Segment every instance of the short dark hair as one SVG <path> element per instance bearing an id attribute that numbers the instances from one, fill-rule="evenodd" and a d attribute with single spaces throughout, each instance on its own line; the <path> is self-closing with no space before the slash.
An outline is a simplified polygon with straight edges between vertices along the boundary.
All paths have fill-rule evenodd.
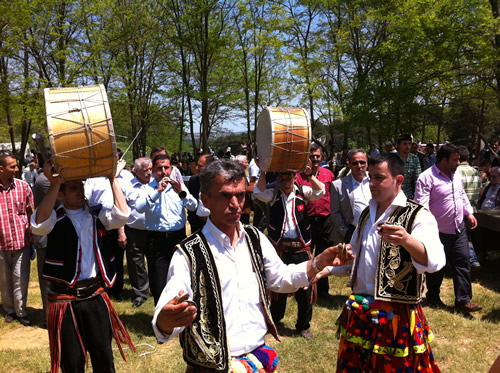
<path id="1" fill-rule="evenodd" d="M 361 149 L 351 149 L 347 154 L 346 159 L 350 161 L 351 157 L 356 154 L 359 153 L 363 153 L 365 156 L 366 158 L 366 154 L 365 150 Z"/>
<path id="2" fill-rule="evenodd" d="M 404 176 L 404 163 L 400 156 L 394 153 L 382 153 L 370 158 L 368 161 L 368 167 L 372 166 L 377 165 L 381 163 L 386 162 L 389 170 L 393 178 L 399 175 Z"/>
<path id="3" fill-rule="evenodd" d="M 165 151 L 168 156 L 168 153 L 164 147 L 160 146 L 156 146 L 152 148 L 150 154 L 150 158 L 152 158 L 153 154 L 157 152 Z"/>
<path id="4" fill-rule="evenodd" d="M 170 157 L 168 155 L 164 154 L 160 154 L 156 156 L 155 156 L 152 163 L 153 163 L 153 167 L 156 167 L 156 163 L 161 160 L 169 160 L 170 162 Z"/>
<path id="5" fill-rule="evenodd" d="M 468 161 L 469 156 L 469 152 L 466 146 L 462 145 L 458 145 L 460 146 L 457 146 L 459 155 L 460 155 L 460 162 L 463 162 Z"/>
<path id="6" fill-rule="evenodd" d="M 16 158 L 16 156 L 9 150 L 0 150 L 0 166 L 5 167 L 7 166 L 7 162 L 6 159 L 9 158 Z"/>
<path id="7" fill-rule="evenodd" d="M 432 148 L 433 152 L 435 148 L 434 146 L 435 145 L 431 143 L 427 143 L 425 148 L 427 149 Z"/>
<path id="8" fill-rule="evenodd" d="M 448 161 L 450 157 L 453 154 L 459 153 L 458 147 L 455 145 L 450 143 L 442 146 L 439 149 L 436 156 L 436 162 L 439 163 L 445 157 Z"/>
<path id="9" fill-rule="evenodd" d="M 321 158 L 324 159 L 324 157 L 323 150 L 321 146 L 315 143 L 311 143 L 310 148 L 310 153 L 314 152 L 318 150 L 320 150 Z"/>
<path id="10" fill-rule="evenodd" d="M 406 134 L 405 135 L 401 135 L 398 139 L 397 142 L 398 146 L 402 141 L 408 141 L 412 142 L 412 139 L 410 135 Z"/>
<path id="11" fill-rule="evenodd" d="M 210 188 L 214 181 L 217 176 L 222 176 L 226 182 L 237 181 L 245 178 L 245 172 L 238 162 L 222 158 L 218 160 L 214 161 L 207 165 L 200 175 L 200 190 L 202 193 L 209 194 Z"/>

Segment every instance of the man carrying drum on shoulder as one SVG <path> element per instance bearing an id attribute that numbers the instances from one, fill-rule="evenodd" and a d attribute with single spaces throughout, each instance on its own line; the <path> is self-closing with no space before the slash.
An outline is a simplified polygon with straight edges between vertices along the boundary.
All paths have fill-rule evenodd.
<path id="1" fill-rule="evenodd" d="M 312 230 L 307 205 L 308 201 L 315 201 L 321 199 L 325 194 L 325 187 L 312 172 L 312 162 L 308 159 L 308 164 L 304 172 L 311 186 L 299 186 L 295 185 L 296 177 L 296 172 L 278 172 L 275 187 L 266 189 L 266 173 L 261 171 L 261 175 L 254 189 L 256 198 L 270 205 L 270 218 L 268 226 L 268 237 L 278 254 L 285 264 L 299 263 L 312 258 L 311 252 Z M 316 299 L 316 286 L 300 289 L 294 293 L 298 309 L 296 327 L 297 333 L 307 340 L 312 339 L 312 333 L 309 329 L 312 316 L 312 305 Z M 284 318 L 288 294 L 279 294 L 273 293 L 271 297 L 271 312 L 275 324 Z"/>
<path id="2" fill-rule="evenodd" d="M 114 201 L 112 208 L 104 207 L 96 213 L 89 210 L 84 197 L 84 186 L 82 180 L 63 181 L 61 176 L 53 177 L 51 163 L 45 162 L 44 173 L 50 182 L 50 186 L 44 198 L 31 218 L 32 232 L 38 235 L 48 235 L 47 248 L 42 278 L 49 281 L 47 321 L 51 359 L 51 373 L 58 372 L 60 365 L 63 371 L 83 371 L 87 360 L 87 349 L 90 354 L 94 371 L 114 371 L 113 353 L 111 343 L 112 334 L 117 341 L 122 357 L 126 359 L 120 343 L 126 343 L 135 350 L 134 346 L 125 328 L 121 322 L 105 290 L 105 285 L 112 286 L 116 278 L 114 255 L 102 241 L 106 234 L 106 229 L 116 229 L 126 224 L 130 212 L 116 177 L 109 177 Z M 62 201 L 62 205 L 55 212 L 56 197 Z"/>

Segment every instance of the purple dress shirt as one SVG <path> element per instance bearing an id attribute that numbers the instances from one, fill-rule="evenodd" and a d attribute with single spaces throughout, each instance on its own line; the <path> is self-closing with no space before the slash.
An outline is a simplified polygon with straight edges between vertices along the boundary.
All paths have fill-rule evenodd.
<path id="1" fill-rule="evenodd" d="M 465 193 L 462 182 L 460 171 L 453 173 L 451 179 L 434 164 L 432 167 L 421 173 L 417 181 L 414 199 L 416 202 L 428 208 L 435 217 L 438 223 L 439 231 L 446 234 L 455 234 L 466 216 L 473 213 L 473 209 Z"/>

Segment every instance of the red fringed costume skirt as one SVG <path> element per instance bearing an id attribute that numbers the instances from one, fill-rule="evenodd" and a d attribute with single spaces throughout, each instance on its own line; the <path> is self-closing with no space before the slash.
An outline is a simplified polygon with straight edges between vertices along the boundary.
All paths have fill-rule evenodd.
<path id="1" fill-rule="evenodd" d="M 429 343 L 433 338 L 420 304 L 406 304 L 376 300 L 372 297 L 361 296 L 352 294 L 349 298 L 337 322 L 337 336 L 341 337 L 337 365 L 337 372 L 409 373 L 424 372 L 441 372 L 436 364 Z"/>

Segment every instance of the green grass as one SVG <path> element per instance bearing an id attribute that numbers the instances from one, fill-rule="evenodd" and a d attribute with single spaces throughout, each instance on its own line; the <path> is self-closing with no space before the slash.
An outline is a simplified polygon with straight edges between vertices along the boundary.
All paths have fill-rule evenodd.
<path id="1" fill-rule="evenodd" d="M 474 301 L 482 305 L 484 309 L 471 319 L 455 313 L 451 310 L 438 310 L 425 308 L 425 312 L 435 336 L 432 347 L 439 366 L 443 372 L 486 372 L 500 352 L 500 279 L 496 271 L 500 262 L 498 255 L 491 264 L 481 272 L 480 277 L 473 283 Z M 314 334 L 313 339 L 307 342 L 294 334 L 296 311 L 295 300 L 290 297 L 283 327 L 279 331 L 282 338 L 281 344 L 268 335 L 267 343 L 277 349 L 280 359 L 279 372 L 331 372 L 335 370 L 338 345 L 334 325 L 349 291 L 345 286 L 347 280 L 330 277 L 331 293 L 336 297 L 330 302 L 320 301 L 315 305 L 311 329 Z M 152 297 L 141 307 L 137 309 L 131 308 L 132 292 L 127 282 L 123 293 L 124 301 L 114 303 L 137 348 L 137 354 L 127 351 L 128 363 L 122 360 L 118 351 L 115 351 L 116 372 L 184 372 L 185 368 L 178 339 L 162 345 L 157 345 L 150 324 L 154 308 Z M 50 361 L 46 329 L 40 329 L 41 315 L 41 303 L 38 286 L 35 262 L 32 262 L 32 269 L 28 303 L 30 316 L 36 325 L 26 329 L 16 322 L 7 325 L 2 318 L 0 320 L 0 372 L 50 372 Z M 453 287 L 451 279 L 445 279 L 442 293 L 444 302 L 449 305 L 453 304 Z M 143 356 L 139 355 L 149 351 L 153 352 Z"/>

